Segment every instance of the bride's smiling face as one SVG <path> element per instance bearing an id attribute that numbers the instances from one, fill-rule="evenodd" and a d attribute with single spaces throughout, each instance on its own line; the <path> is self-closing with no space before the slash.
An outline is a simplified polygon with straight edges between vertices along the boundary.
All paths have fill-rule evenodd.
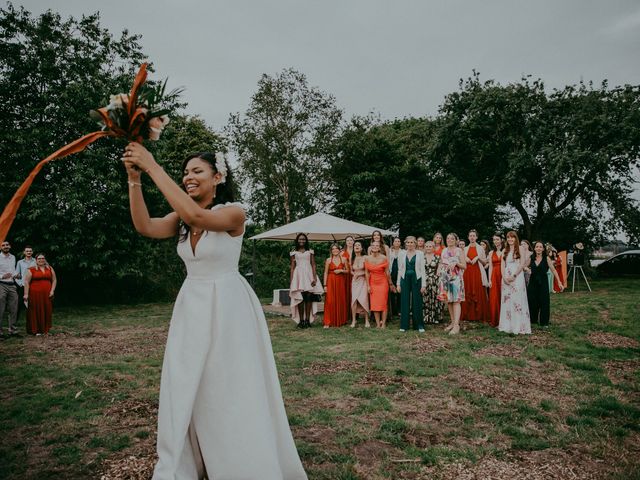
<path id="1" fill-rule="evenodd" d="M 183 185 L 188 195 L 194 199 L 200 199 L 212 194 L 215 190 L 216 183 L 216 175 L 211 165 L 205 160 L 198 158 L 192 158 L 186 165 L 183 175 Z"/>

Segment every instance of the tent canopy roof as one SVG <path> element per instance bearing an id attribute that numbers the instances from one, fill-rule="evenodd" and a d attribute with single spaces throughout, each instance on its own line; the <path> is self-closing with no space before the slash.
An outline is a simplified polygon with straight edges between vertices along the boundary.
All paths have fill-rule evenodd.
<path id="1" fill-rule="evenodd" d="M 344 240 L 348 235 L 357 238 L 369 237 L 374 230 L 380 230 L 383 236 L 389 236 L 396 235 L 396 232 L 385 230 L 340 218 L 326 213 L 320 212 L 288 224 L 251 237 L 252 240 L 280 240 L 284 241 L 288 240 L 293 241 L 299 233 L 305 233 L 310 241 L 325 241 Z"/>

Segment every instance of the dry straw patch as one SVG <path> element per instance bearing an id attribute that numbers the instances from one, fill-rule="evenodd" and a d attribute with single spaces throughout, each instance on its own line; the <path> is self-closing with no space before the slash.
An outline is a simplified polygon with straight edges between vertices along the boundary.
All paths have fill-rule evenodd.
<path id="1" fill-rule="evenodd" d="M 457 462 L 431 468 L 424 476 L 414 477 L 424 479 L 429 478 L 467 480 L 489 479 L 496 480 L 596 480 L 607 476 L 607 471 L 604 464 L 595 460 L 586 454 L 572 450 L 548 449 L 547 450 L 523 453 L 509 456 L 503 460 L 499 460 L 492 457 L 486 457 L 474 465 L 464 462 Z"/>
<path id="2" fill-rule="evenodd" d="M 48 361 L 55 363 L 87 363 L 87 357 L 98 357 L 102 360 L 114 356 L 147 356 L 161 353 L 166 340 L 167 328 L 133 327 L 94 330 L 77 335 L 72 335 L 65 333 L 60 333 L 46 337 L 28 337 L 26 347 L 33 352 L 45 354 Z M 30 360 L 38 362 L 38 356 L 32 355 Z"/>
<path id="3" fill-rule="evenodd" d="M 605 332 L 592 332 L 587 335 L 588 342 L 597 347 L 614 348 L 640 348 L 640 344 L 637 340 L 624 336 L 613 333 Z"/>

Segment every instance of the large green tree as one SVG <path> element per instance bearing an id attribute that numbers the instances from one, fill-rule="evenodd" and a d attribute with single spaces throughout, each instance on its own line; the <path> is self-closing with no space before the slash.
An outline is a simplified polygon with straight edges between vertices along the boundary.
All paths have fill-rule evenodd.
<path id="1" fill-rule="evenodd" d="M 584 84 L 547 92 L 542 81 L 525 78 L 520 82 L 504 86 L 492 81 L 482 82 L 475 73 L 471 78 L 461 83 L 458 91 L 447 96 L 441 110 L 441 125 L 434 152 L 441 159 L 448 174 L 459 184 L 462 191 L 482 191 L 494 204 L 512 207 L 519 215 L 524 234 L 529 238 L 546 238 L 558 231 L 557 224 L 583 226 L 576 229 L 576 234 L 589 233 L 595 239 L 604 234 L 622 230 L 637 240 L 640 235 L 640 218 L 637 201 L 631 197 L 634 171 L 640 165 L 640 86 L 610 87 L 605 82 L 598 88 Z"/>
<path id="2" fill-rule="evenodd" d="M 88 110 L 104 105 L 110 94 L 128 91 L 136 70 L 145 57 L 137 36 L 124 31 L 117 37 L 101 27 L 99 15 L 65 19 L 51 11 L 35 17 L 24 9 L 8 4 L 0 13 L 0 204 L 5 205 L 15 190 L 38 161 L 66 143 L 99 128 L 89 117 Z M 133 229 L 129 215 L 126 176 L 120 160 L 123 142 L 104 138 L 79 154 L 52 162 L 40 173 L 23 204 L 9 235 L 16 249 L 30 243 L 37 250 L 46 251 L 60 278 L 59 297 L 91 301 L 112 301 L 149 298 L 174 289 L 181 271 L 180 261 L 176 259 L 174 241 L 158 242 L 140 237 Z M 179 178 L 179 163 L 188 150 L 212 149 L 221 141 L 201 120 L 179 117 L 169 125 L 160 141 L 148 144 L 163 165 Z M 145 195 L 152 213 L 165 214 L 169 208 L 160 194 L 145 181 Z"/>
<path id="3" fill-rule="evenodd" d="M 339 133 L 342 112 L 337 107 L 333 96 L 308 85 L 305 75 L 292 69 L 287 69 L 274 76 L 264 74 L 259 81 L 257 92 L 252 96 L 249 108 L 243 115 L 237 114 L 231 115 L 227 129 L 229 138 L 238 156 L 245 188 L 248 192 L 249 213 L 252 221 L 261 226 L 268 227 L 289 222 L 322 209 L 329 203 L 329 160 L 334 153 L 335 141 Z"/>
<path id="4" fill-rule="evenodd" d="M 412 235 L 430 237 L 437 231 L 454 231 L 462 233 L 472 227 L 489 234 L 496 220 L 497 210 L 495 203 L 488 201 L 483 191 L 471 192 L 462 190 L 446 173 L 438 157 L 434 156 L 434 140 L 439 130 L 439 121 L 435 119 L 413 118 L 384 122 L 368 117 L 364 118 L 354 118 L 342 133 L 332 165 L 334 209 L 338 214 L 354 220 L 387 228 L 398 228 L 401 236 Z"/>

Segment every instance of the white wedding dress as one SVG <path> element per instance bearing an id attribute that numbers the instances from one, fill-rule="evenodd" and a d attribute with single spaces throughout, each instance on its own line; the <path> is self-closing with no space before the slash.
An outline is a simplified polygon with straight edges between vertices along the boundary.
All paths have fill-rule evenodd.
<path id="1" fill-rule="evenodd" d="M 285 410 L 265 317 L 255 293 L 237 269 L 242 245 L 242 236 L 232 237 L 227 232 L 204 232 L 193 253 L 189 239 L 178 244 L 177 250 L 186 265 L 187 277 L 176 300 L 169 330 L 161 377 L 157 448 L 159 459 L 154 471 L 153 480 L 202 479 L 206 476 L 211 480 L 298 480 L 307 479 L 293 440 Z M 214 207 L 224 208 L 227 204 Z"/>

